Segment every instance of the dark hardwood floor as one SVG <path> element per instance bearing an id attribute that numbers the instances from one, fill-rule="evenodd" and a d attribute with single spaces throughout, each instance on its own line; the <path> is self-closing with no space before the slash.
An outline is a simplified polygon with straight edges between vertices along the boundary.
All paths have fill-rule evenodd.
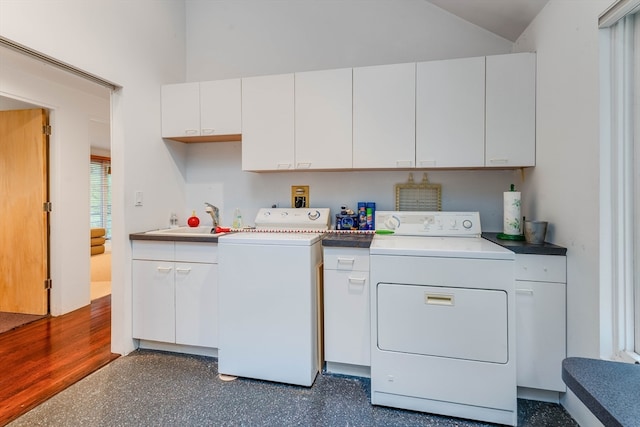
<path id="1" fill-rule="evenodd" d="M 41 319 L 0 335 L 0 426 L 3 426 L 94 371 L 116 359 L 119 355 L 110 352 L 111 329 L 111 295 L 93 301 L 90 305 L 61 316 Z"/>

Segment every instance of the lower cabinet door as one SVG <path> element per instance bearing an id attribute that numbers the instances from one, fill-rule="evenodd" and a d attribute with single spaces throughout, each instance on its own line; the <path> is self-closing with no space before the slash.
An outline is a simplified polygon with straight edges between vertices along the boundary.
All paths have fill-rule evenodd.
<path id="1" fill-rule="evenodd" d="M 561 377 L 561 367 L 562 361 L 566 356 L 566 336 L 565 283 L 559 283 L 516 281 L 517 351 L 517 386 L 556 391 L 565 391 L 566 387 Z"/>
<path id="2" fill-rule="evenodd" d="M 132 264 L 132 294 L 133 314 L 132 325 L 134 338 L 163 342 L 175 342 L 174 278 L 174 262 L 134 260 Z"/>
<path id="3" fill-rule="evenodd" d="M 324 353 L 325 361 L 365 366 L 370 366 L 370 322 L 369 299 L 369 272 L 351 271 L 324 270 Z"/>
<path id="4" fill-rule="evenodd" d="M 218 348 L 218 318 L 217 314 L 218 298 L 218 265 L 201 263 L 175 263 L 175 342 L 178 344 Z"/>

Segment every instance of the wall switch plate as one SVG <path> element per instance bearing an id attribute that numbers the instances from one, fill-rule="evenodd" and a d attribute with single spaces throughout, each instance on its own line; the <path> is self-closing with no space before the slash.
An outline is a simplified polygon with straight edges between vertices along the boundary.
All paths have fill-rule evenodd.
<path id="1" fill-rule="evenodd" d="M 141 191 L 136 191 L 134 197 L 135 201 L 134 205 L 137 206 L 143 206 L 143 192 Z"/>
<path id="2" fill-rule="evenodd" d="M 298 185 L 291 187 L 291 208 L 309 208 L 309 185 Z"/>

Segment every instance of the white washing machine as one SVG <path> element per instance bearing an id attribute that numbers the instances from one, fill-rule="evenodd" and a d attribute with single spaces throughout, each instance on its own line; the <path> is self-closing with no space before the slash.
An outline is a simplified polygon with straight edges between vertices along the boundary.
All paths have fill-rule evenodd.
<path id="1" fill-rule="evenodd" d="M 377 230 L 383 229 L 392 234 L 375 235 L 370 250 L 371 300 L 371 403 L 375 404 L 510 425 L 517 425 L 517 396 L 516 377 L 514 253 L 482 238 L 478 212 L 399 212 L 381 211 L 376 213 Z"/>
<path id="2" fill-rule="evenodd" d="M 218 367 L 221 374 L 307 386 L 312 385 L 319 370 L 318 299 L 319 276 L 322 264 L 321 237 L 330 226 L 329 208 L 296 209 L 261 209 L 256 218 L 254 231 L 234 233 L 222 236 L 218 239 L 219 257 L 219 333 Z"/>

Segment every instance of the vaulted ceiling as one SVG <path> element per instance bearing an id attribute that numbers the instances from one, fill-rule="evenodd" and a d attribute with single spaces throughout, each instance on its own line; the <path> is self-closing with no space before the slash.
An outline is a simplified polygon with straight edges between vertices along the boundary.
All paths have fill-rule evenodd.
<path id="1" fill-rule="evenodd" d="M 517 39 L 549 1 L 550 0 L 425 0 L 463 19 L 513 42 Z"/>

